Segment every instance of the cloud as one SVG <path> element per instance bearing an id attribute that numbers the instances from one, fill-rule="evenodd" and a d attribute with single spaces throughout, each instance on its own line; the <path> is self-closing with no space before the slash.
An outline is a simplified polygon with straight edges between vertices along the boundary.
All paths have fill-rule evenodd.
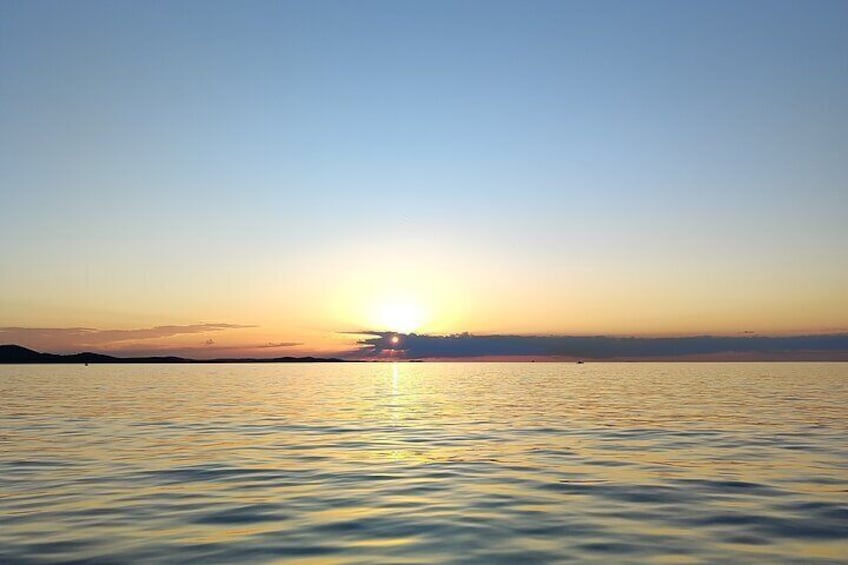
<path id="1" fill-rule="evenodd" d="M 287 347 L 294 347 L 304 345 L 300 342 L 289 342 L 254 344 L 236 344 L 230 345 L 217 342 L 211 344 L 207 343 L 213 340 L 208 340 L 197 346 L 190 346 L 163 343 L 151 344 L 138 343 L 111 349 L 109 353 L 124 356 L 172 355 L 192 358 L 205 359 L 223 357 L 265 357 L 271 354 L 273 349 Z M 268 350 L 267 354 L 258 351 Z"/>
<path id="2" fill-rule="evenodd" d="M 475 335 L 467 333 L 448 335 L 399 334 L 392 332 L 367 332 L 361 334 L 370 336 L 356 342 L 361 346 L 359 353 L 365 356 L 378 356 L 388 352 L 398 352 L 407 358 L 445 358 L 529 356 L 578 358 L 604 360 L 617 359 L 663 358 L 749 354 L 765 357 L 815 352 L 835 358 L 848 358 L 848 334 L 780 336 L 761 336 L 757 335 L 729 336 L 647 337 L 524 335 Z"/>
<path id="3" fill-rule="evenodd" d="M 85 348 L 119 346 L 139 341 L 161 339 L 190 334 L 198 334 L 235 329 L 251 328 L 257 326 L 226 323 L 200 323 L 187 325 L 168 325 L 146 328 L 122 330 L 81 327 L 50 328 L 0 327 L 0 343 L 12 343 L 54 351 L 78 351 Z"/>

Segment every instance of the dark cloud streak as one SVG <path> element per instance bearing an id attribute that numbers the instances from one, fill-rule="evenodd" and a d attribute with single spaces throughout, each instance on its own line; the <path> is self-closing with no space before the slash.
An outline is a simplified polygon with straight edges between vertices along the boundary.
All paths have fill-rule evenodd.
<path id="1" fill-rule="evenodd" d="M 408 358 L 450 358 L 527 356 L 580 358 L 602 360 L 619 359 L 664 358 L 726 354 L 741 354 L 775 355 L 804 352 L 820 352 L 842 358 L 848 355 L 848 334 L 777 336 L 746 335 L 740 336 L 638 337 L 594 336 L 473 335 L 467 333 L 441 336 L 436 335 L 402 334 L 390 332 L 361 332 L 369 337 L 357 341 L 361 348 L 360 353 L 366 356 L 378 356 L 387 352 L 399 353 Z M 400 337 L 397 345 L 391 341 L 394 335 Z"/>

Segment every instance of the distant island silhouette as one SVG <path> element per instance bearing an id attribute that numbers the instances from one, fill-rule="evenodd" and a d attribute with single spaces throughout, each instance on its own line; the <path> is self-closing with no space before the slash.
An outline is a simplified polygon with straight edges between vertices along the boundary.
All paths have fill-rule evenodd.
<path id="1" fill-rule="evenodd" d="M 0 346 L 0 364 L 116 364 L 127 363 L 166 364 L 183 363 L 187 364 L 196 363 L 306 363 L 329 362 L 351 362 L 340 358 L 300 357 L 289 356 L 272 358 L 225 358 L 202 360 L 172 356 L 126 357 L 118 357 L 90 352 L 85 352 L 64 355 L 38 352 L 19 345 L 8 344 Z"/>

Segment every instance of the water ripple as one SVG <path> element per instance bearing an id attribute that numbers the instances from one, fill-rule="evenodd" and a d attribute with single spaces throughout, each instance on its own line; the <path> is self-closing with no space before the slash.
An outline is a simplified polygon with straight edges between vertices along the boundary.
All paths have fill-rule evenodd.
<path id="1" fill-rule="evenodd" d="M 243 366 L 0 367 L 0 563 L 246 562 L 417 563 L 848 563 L 848 364 L 617 364 L 595 365 L 532 364 Z"/>

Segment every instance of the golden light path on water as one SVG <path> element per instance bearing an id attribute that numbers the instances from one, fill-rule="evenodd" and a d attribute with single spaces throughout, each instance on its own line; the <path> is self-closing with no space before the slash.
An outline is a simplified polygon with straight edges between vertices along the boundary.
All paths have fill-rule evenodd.
<path id="1" fill-rule="evenodd" d="M 0 562 L 55 561 L 118 562 L 238 562 L 407 563 L 464 562 L 495 563 L 571 561 L 581 563 L 838 563 L 845 560 L 848 525 L 848 413 L 848 363 L 762 364 L 359 363 L 302 365 L 2 366 L 0 374 Z"/>

